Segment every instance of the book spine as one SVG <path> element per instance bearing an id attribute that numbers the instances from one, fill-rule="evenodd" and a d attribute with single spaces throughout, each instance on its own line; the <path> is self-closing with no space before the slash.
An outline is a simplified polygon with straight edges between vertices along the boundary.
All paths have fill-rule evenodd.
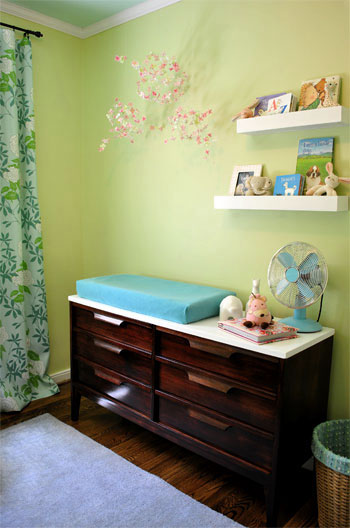
<path id="1" fill-rule="evenodd" d="M 273 338 L 263 341 L 258 341 L 250 337 L 244 335 L 238 334 L 226 328 L 222 327 L 219 327 L 224 331 L 234 335 L 239 338 L 252 342 L 258 345 L 270 344 L 275 342 L 293 339 L 298 337 L 298 335 L 296 334 L 291 336 L 283 337 Z"/>

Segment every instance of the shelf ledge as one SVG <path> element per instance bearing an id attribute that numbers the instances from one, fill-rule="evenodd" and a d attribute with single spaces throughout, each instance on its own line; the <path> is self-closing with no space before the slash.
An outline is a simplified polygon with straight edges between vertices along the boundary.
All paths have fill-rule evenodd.
<path id="1" fill-rule="evenodd" d="M 349 207 L 349 196 L 214 196 L 214 209 L 259 210 L 299 211 L 337 212 L 344 211 L 348 211 Z"/>
<path id="2" fill-rule="evenodd" d="M 291 112 L 284 114 L 277 114 L 245 119 L 239 119 L 237 122 L 237 134 L 255 134 L 274 133 L 286 131 L 293 131 L 301 129 L 323 128 L 328 127 L 349 126 L 349 108 L 340 106 L 301 111 Z"/>

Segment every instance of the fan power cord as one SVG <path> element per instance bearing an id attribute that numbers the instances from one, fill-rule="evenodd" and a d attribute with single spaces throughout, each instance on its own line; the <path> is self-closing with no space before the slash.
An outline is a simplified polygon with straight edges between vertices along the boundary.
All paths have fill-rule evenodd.
<path id="1" fill-rule="evenodd" d="M 324 294 L 322 294 L 320 304 L 319 312 L 317 320 L 318 323 L 321 315 L 322 310 L 323 298 Z"/>

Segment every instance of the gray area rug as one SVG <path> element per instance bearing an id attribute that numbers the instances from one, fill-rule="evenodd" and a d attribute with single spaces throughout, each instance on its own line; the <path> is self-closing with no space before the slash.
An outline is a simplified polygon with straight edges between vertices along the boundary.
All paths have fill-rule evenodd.
<path id="1" fill-rule="evenodd" d="M 0 522 L 1 528 L 186 528 L 240 528 L 239 524 L 205 506 L 179 491 L 158 477 L 146 472 L 84 435 L 48 414 L 45 414 L 5 430 L 0 434 L 2 467 L 1 485 L 2 489 Z"/>

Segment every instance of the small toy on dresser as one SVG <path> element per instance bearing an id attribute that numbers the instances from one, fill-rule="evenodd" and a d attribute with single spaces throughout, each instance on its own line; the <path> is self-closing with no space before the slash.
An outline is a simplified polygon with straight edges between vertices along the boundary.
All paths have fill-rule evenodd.
<path id="1" fill-rule="evenodd" d="M 260 294 L 256 294 L 252 293 L 249 298 L 248 304 L 248 308 L 243 325 L 248 328 L 256 326 L 260 326 L 262 329 L 266 329 L 270 324 L 273 324 L 272 320 L 273 318 L 267 307 L 266 302 L 266 297 Z"/>
<path id="2" fill-rule="evenodd" d="M 242 302 L 238 297 L 233 295 L 229 295 L 222 300 L 220 304 L 220 313 L 219 317 L 221 322 L 226 320 L 239 318 L 243 317 L 243 306 Z"/>

